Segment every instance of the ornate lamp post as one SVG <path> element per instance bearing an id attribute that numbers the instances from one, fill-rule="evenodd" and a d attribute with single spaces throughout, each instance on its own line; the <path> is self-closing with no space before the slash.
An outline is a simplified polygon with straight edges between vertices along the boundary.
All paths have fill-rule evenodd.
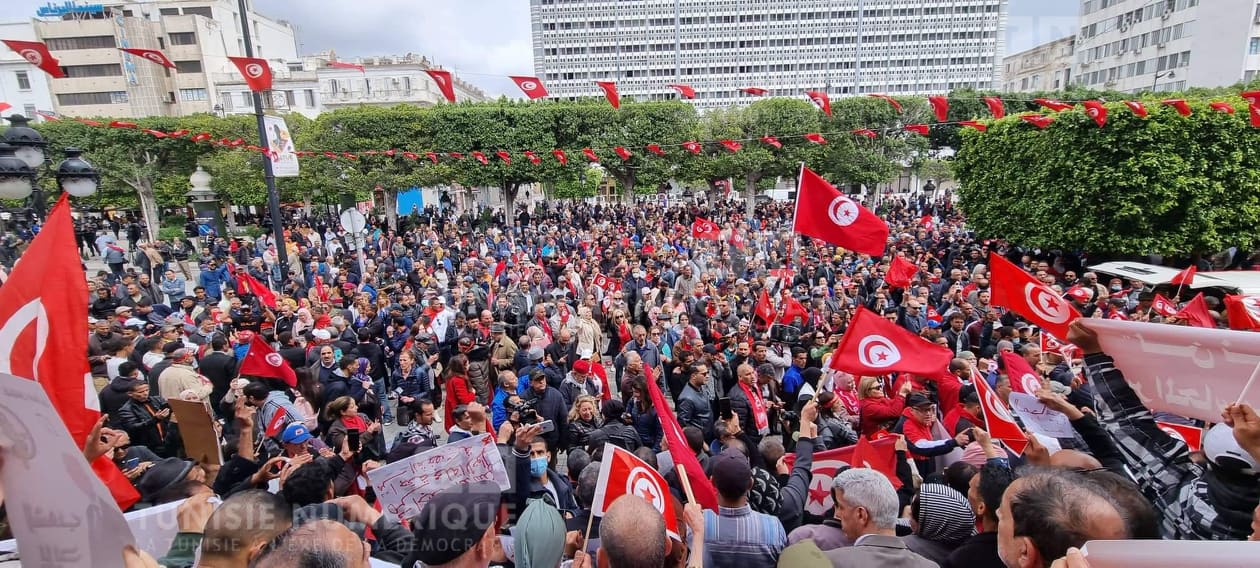
<path id="1" fill-rule="evenodd" d="M 210 185 L 213 177 L 198 165 L 194 173 L 190 175 L 189 181 L 192 188 L 186 194 L 193 209 L 195 218 L 197 224 L 207 226 L 213 229 L 216 235 L 227 236 L 225 229 L 218 196 Z"/>
<path id="2" fill-rule="evenodd" d="M 47 209 L 47 201 L 39 181 L 45 175 L 54 174 L 59 189 L 76 197 L 86 197 L 95 193 L 99 185 L 99 173 L 90 163 L 80 157 L 83 152 L 76 148 L 64 148 L 66 157 L 53 172 L 49 170 L 49 162 L 46 150 L 48 143 L 38 131 L 29 126 L 29 120 L 21 114 L 6 117 L 11 126 L 0 135 L 4 148 L 0 150 L 0 197 L 15 199 L 31 198 L 31 206 L 39 221 L 44 220 Z"/>

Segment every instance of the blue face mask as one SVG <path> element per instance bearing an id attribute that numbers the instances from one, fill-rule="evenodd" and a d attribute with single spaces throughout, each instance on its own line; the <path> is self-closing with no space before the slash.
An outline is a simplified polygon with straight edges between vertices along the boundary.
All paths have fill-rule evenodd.
<path id="1" fill-rule="evenodd" d="M 536 478 L 541 477 L 547 472 L 548 460 L 545 458 L 535 458 L 530 460 L 530 471 L 532 476 Z"/>

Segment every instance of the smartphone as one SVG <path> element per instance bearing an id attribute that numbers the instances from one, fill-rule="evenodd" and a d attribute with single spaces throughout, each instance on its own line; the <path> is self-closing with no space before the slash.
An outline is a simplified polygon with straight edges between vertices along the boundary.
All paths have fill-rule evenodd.
<path id="1" fill-rule="evenodd" d="M 275 474 L 279 474 L 288 463 L 288 458 L 284 458 L 277 462 L 273 465 L 270 473 Z"/>
<path id="2" fill-rule="evenodd" d="M 349 429 L 347 432 L 348 446 L 351 451 L 357 453 L 360 451 L 360 431 L 357 429 Z"/>
<path id="3" fill-rule="evenodd" d="M 129 470 L 137 468 L 140 462 L 140 457 L 134 457 L 129 459 L 128 459 L 123 462 L 123 470 Z"/>
<path id="4" fill-rule="evenodd" d="M 537 424 L 541 429 L 541 433 L 549 433 L 555 431 L 555 426 L 552 420 L 545 420 Z"/>
<path id="5" fill-rule="evenodd" d="M 723 420 L 728 420 L 733 416 L 731 409 L 729 398 L 724 397 L 718 399 L 718 411 Z"/>

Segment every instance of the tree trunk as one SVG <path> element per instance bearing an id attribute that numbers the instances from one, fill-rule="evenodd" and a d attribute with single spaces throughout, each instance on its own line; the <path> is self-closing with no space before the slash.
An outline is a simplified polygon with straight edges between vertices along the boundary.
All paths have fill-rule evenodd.
<path id="1" fill-rule="evenodd" d="M 160 222 L 156 203 L 156 199 L 152 184 L 152 180 L 147 177 L 140 177 L 132 184 L 137 194 L 139 206 L 145 223 L 149 241 L 156 241 Z"/>
<path id="2" fill-rule="evenodd" d="M 750 173 L 745 176 L 745 197 L 746 215 L 750 220 L 754 217 L 756 201 L 756 187 L 757 181 L 761 178 L 761 174 Z"/>
<path id="3" fill-rule="evenodd" d="M 303 208 L 304 214 L 307 218 L 311 217 L 312 210 L 311 209 L 312 203 L 310 194 L 303 193 Z"/>
<path id="4" fill-rule="evenodd" d="M 501 187 L 503 192 L 505 212 L 505 223 L 508 228 L 515 227 L 516 223 L 515 203 L 516 199 L 516 195 L 519 189 L 519 184 L 505 182 Z"/>
<path id="5" fill-rule="evenodd" d="M 398 224 L 397 201 L 398 190 L 394 189 L 384 189 L 383 194 L 384 206 L 386 217 L 388 227 L 393 231 L 397 231 Z"/>

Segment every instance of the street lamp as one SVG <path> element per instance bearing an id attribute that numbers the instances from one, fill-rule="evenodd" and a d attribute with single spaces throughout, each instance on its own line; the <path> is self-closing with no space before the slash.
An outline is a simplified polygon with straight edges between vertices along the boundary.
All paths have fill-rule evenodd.
<path id="1" fill-rule="evenodd" d="M 29 119 L 20 114 L 15 114 L 5 118 L 10 122 L 10 126 L 3 134 L 2 138 L 4 142 L 14 147 L 16 157 L 20 159 L 33 169 L 39 168 L 46 160 L 45 150 L 47 142 L 38 131 L 29 126 Z"/>
<path id="2" fill-rule="evenodd" d="M 99 173 L 90 163 L 80 157 L 83 152 L 79 148 L 69 147 L 64 150 L 66 157 L 59 165 L 55 174 L 55 178 L 59 187 L 64 191 L 74 197 L 84 197 L 92 195 L 97 191 L 99 183 Z"/>
<path id="3" fill-rule="evenodd" d="M 36 178 L 35 171 L 23 160 L 15 156 L 15 147 L 5 143 L 0 143 L 0 199 L 24 199 L 32 193 Z"/>
<path id="4" fill-rule="evenodd" d="M 1152 92 L 1156 92 L 1156 88 L 1159 79 L 1166 77 L 1173 79 L 1176 77 L 1174 70 L 1170 70 L 1163 73 L 1155 73 L 1153 82 L 1152 87 Z"/>
<path id="5" fill-rule="evenodd" d="M 43 175 L 54 174 L 59 189 L 77 198 L 95 194 L 99 184 L 99 173 L 90 163 L 80 157 L 83 152 L 76 148 L 64 148 L 66 159 L 61 162 L 55 171 L 48 170 L 47 142 L 39 132 L 29 126 L 29 120 L 21 114 L 6 117 L 11 126 L 0 135 L 0 183 L 0 197 L 12 199 L 24 199 L 30 195 L 32 208 L 40 221 L 44 220 L 46 209 L 45 195 L 39 181 Z"/>

